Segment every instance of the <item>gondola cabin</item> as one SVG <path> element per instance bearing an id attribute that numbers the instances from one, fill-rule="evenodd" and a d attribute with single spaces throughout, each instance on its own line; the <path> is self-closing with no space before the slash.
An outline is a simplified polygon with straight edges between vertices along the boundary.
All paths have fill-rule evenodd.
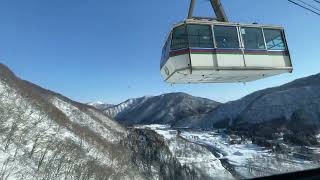
<path id="1" fill-rule="evenodd" d="M 171 84 L 188 83 L 223 83 L 248 82 L 284 73 L 289 73 L 293 70 L 288 47 L 286 41 L 284 30 L 282 27 L 256 24 L 241 24 L 205 19 L 188 19 L 174 26 L 169 35 L 163 49 L 160 68 L 161 74 L 166 82 Z"/>

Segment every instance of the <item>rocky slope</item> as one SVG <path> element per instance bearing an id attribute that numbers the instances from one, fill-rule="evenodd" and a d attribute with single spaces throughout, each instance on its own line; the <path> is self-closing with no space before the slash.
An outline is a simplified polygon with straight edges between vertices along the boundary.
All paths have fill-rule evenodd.
<path id="1" fill-rule="evenodd" d="M 110 107 L 111 108 L 101 109 L 108 115 L 115 118 L 119 122 L 126 125 L 147 124 L 168 124 L 173 125 L 179 121 L 184 119 L 187 117 L 199 116 L 207 113 L 217 107 L 220 103 L 207 99 L 193 96 L 183 93 L 172 93 L 168 94 L 164 94 L 159 96 L 147 97 L 143 97 L 134 99 L 130 99 L 116 106 Z"/>
<path id="2" fill-rule="evenodd" d="M 149 141 L 141 141 L 141 133 L 126 129 L 97 109 L 90 106 L 75 102 L 61 95 L 42 88 L 29 82 L 19 79 L 5 66 L 0 63 L 0 162 L 3 166 L 0 170 L 0 179 L 123 179 L 182 179 L 201 178 L 201 176 L 188 167 L 182 166 L 168 150 L 158 137 L 144 135 Z M 141 143 L 147 144 L 141 147 Z"/>

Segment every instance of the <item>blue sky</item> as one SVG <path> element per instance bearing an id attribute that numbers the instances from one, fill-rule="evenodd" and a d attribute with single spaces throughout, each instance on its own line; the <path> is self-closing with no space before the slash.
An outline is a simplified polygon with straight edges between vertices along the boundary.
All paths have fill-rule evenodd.
<path id="1" fill-rule="evenodd" d="M 283 25 L 285 28 L 295 70 L 293 74 L 286 74 L 246 84 L 222 84 L 170 85 L 164 83 L 159 73 L 159 62 L 164 39 L 171 25 L 185 18 L 189 4 L 189 0 L 122 0 L 118 1 L 100 0 L 30 0 L 26 1 L 16 0 L 0 0 L 0 61 L 10 67 L 18 76 L 78 101 L 86 102 L 99 100 L 110 103 L 118 103 L 129 98 L 147 95 L 157 95 L 170 92 L 185 92 L 197 96 L 205 97 L 224 102 L 237 99 L 254 91 L 283 84 L 292 80 L 320 72 L 319 52 L 320 48 L 320 17 L 306 11 L 289 3 L 285 0 L 223 0 L 229 20 L 235 22 Z M 212 14 L 209 2 L 205 0 L 198 0 L 195 14 L 204 16 Z"/>

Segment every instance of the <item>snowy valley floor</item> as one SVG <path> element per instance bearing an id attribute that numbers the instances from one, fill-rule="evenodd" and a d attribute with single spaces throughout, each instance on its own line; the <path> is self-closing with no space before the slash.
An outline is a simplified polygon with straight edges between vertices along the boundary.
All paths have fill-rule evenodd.
<path id="1" fill-rule="evenodd" d="M 227 135 L 220 130 L 210 131 L 179 130 L 170 128 L 168 125 L 145 125 L 143 126 L 136 126 L 137 129 L 151 129 L 163 137 L 173 155 L 176 156 L 180 163 L 193 169 L 202 174 L 209 179 L 244 179 L 271 175 L 320 167 L 320 163 L 319 160 L 312 160 L 297 156 L 293 147 L 292 153 L 282 154 L 276 153 L 263 147 L 258 146 L 247 140 L 239 140 L 239 137 Z M 314 147 L 304 147 L 305 149 L 312 150 L 312 153 L 319 154 L 318 148 Z"/>

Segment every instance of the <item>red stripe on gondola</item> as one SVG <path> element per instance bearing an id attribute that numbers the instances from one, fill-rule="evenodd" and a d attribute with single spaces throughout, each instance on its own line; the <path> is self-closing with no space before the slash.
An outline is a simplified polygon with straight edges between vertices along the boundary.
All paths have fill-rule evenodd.
<path id="1" fill-rule="evenodd" d="M 234 53 L 241 54 L 242 52 L 241 50 L 237 49 L 193 49 L 189 50 L 182 50 L 174 51 L 170 52 L 170 56 L 174 56 L 186 54 L 191 52 L 192 53 L 230 53 L 230 54 Z"/>
<path id="2" fill-rule="evenodd" d="M 245 50 L 244 53 L 247 54 L 251 54 L 262 55 L 266 55 L 269 53 L 265 50 Z"/>
<path id="3" fill-rule="evenodd" d="M 271 55 L 289 55 L 289 52 L 287 51 L 268 51 L 268 54 Z"/>
<path id="4" fill-rule="evenodd" d="M 191 53 L 224 53 L 229 54 L 227 53 L 234 54 L 242 54 L 242 50 L 238 49 L 194 49 L 188 50 L 190 49 L 183 49 L 185 50 L 171 51 L 170 53 L 170 57 L 173 56 L 181 55 Z M 289 55 L 289 52 L 287 51 L 275 51 L 257 50 L 246 50 L 245 49 L 244 54 L 259 55 Z"/>
<path id="5" fill-rule="evenodd" d="M 239 49 L 216 49 L 216 51 L 214 52 L 219 53 L 229 53 L 236 54 L 240 54 L 243 52 Z"/>
<path id="6" fill-rule="evenodd" d="M 177 51 L 174 51 L 170 52 L 170 56 L 174 56 L 186 54 L 190 52 L 190 50 L 181 50 Z"/>
<path id="7" fill-rule="evenodd" d="M 213 53 L 217 51 L 214 49 L 192 49 L 191 52 L 198 53 Z"/>

